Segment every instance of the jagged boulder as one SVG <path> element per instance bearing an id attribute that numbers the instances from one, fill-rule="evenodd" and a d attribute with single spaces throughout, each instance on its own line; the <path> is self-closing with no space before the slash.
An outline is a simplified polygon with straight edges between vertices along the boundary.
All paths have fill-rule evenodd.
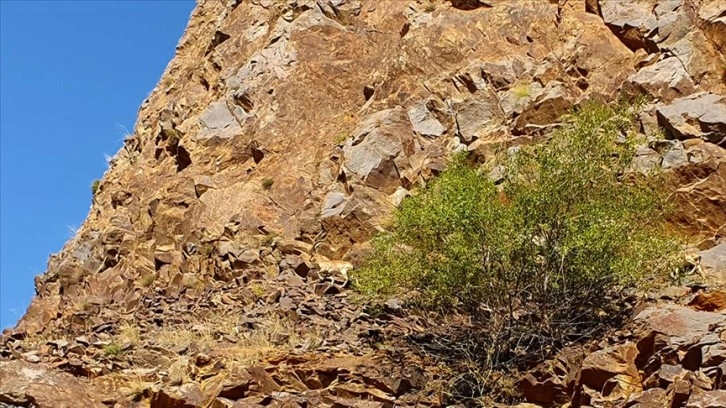
<path id="1" fill-rule="evenodd" d="M 726 102 L 723 96 L 709 93 L 697 93 L 692 95 L 674 100 L 671 104 L 658 108 L 657 112 L 659 124 L 665 128 L 673 138 L 679 139 L 700 138 L 726 148 L 726 109 Z"/>
<path id="2" fill-rule="evenodd" d="M 621 346 L 617 346 L 595 352 L 587 356 L 582 363 L 578 385 L 581 392 L 580 404 L 588 405 L 601 404 L 606 401 L 611 402 L 624 401 L 632 394 L 642 391 L 641 377 L 635 362 L 638 355 L 638 351 L 634 343 L 630 343 Z"/>
<path id="3" fill-rule="evenodd" d="M 693 93 L 696 89 L 696 86 L 679 59 L 675 57 L 661 59 L 652 65 L 641 68 L 638 72 L 628 78 L 629 83 L 638 91 L 644 92 L 658 98 L 666 100 L 672 100 L 679 97 Z"/>
<path id="4" fill-rule="evenodd" d="M 608 25 L 625 44 L 632 49 L 644 49 L 650 52 L 654 52 L 658 50 L 654 38 L 658 31 L 658 20 L 651 10 L 645 2 L 636 2 L 628 4 L 615 0 L 599 0 L 597 3 L 604 22 Z"/>
<path id="5" fill-rule="evenodd" d="M 707 250 L 700 252 L 700 264 L 704 274 L 708 277 L 718 282 L 726 282 L 726 241 Z"/>

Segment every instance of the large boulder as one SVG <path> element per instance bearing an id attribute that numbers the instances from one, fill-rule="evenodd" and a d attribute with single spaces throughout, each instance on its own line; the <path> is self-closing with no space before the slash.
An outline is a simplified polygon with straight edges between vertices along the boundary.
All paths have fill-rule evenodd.
<path id="1" fill-rule="evenodd" d="M 616 346 L 598 351 L 587 356 L 582 363 L 578 385 L 586 390 L 593 390 L 599 392 L 601 399 L 613 402 L 626 400 L 631 394 L 642 391 L 641 378 L 638 368 L 635 363 L 639 351 L 632 342 L 621 346 Z"/>
<path id="2" fill-rule="evenodd" d="M 651 11 L 650 7 L 642 2 L 634 2 L 626 3 L 616 0 L 599 0 L 599 7 L 603 20 L 623 42 L 630 48 L 634 50 L 639 49 L 644 49 L 649 52 L 653 52 L 657 51 L 657 47 L 655 37 L 658 31 L 658 19 Z"/>
<path id="3" fill-rule="evenodd" d="M 672 57 L 662 59 L 654 64 L 645 67 L 641 69 L 635 74 L 628 78 L 628 82 L 638 90 L 646 92 L 654 97 L 669 100 L 695 92 L 696 86 L 678 58 Z"/>
<path id="4" fill-rule="evenodd" d="M 721 283 L 726 283 L 726 241 L 707 250 L 700 252 L 700 262 L 703 273 L 709 278 Z"/>
<path id="5" fill-rule="evenodd" d="M 659 124 L 665 128 L 669 136 L 678 139 L 700 138 L 726 148 L 726 101 L 724 96 L 702 92 L 677 99 L 667 105 L 659 107 L 656 112 Z"/>
<path id="6" fill-rule="evenodd" d="M 408 157 L 413 155 L 419 149 L 406 111 L 402 109 L 392 109 L 375 113 L 367 118 L 359 128 L 355 131 L 352 139 L 348 141 L 343 148 L 344 158 L 344 169 L 364 182 L 368 186 L 391 195 L 400 185 L 401 173 L 409 167 Z"/>
<path id="7" fill-rule="evenodd" d="M 640 312 L 635 318 L 635 322 L 642 322 L 650 332 L 657 335 L 671 347 L 676 348 L 682 346 L 693 344 L 701 337 L 712 332 L 714 328 L 726 325 L 726 315 L 721 313 L 697 311 L 687 307 L 672 305 L 665 307 L 651 307 Z"/>
<path id="8" fill-rule="evenodd" d="M 0 406 L 19 407 L 52 408 L 106 408 L 102 401 L 103 397 L 89 385 L 69 374 L 61 372 L 39 364 L 31 364 L 19 361 L 0 362 Z"/>
<path id="9" fill-rule="evenodd" d="M 682 154 L 676 145 L 664 156 L 663 167 L 669 167 L 672 171 L 671 175 L 675 190 L 674 197 L 677 206 L 670 218 L 684 231 L 696 238 L 699 248 L 710 248 L 719 242 L 726 234 L 726 166 L 726 150 L 711 143 L 704 142 L 698 139 L 690 139 L 683 143 L 688 162 L 684 166 Z"/>

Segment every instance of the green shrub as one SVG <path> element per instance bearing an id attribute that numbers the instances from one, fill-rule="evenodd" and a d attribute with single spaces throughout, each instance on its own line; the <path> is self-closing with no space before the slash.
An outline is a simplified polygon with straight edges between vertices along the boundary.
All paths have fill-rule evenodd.
<path id="1" fill-rule="evenodd" d="M 175 129 L 169 129 L 164 131 L 167 137 L 167 142 L 169 146 L 173 146 L 174 147 L 178 146 L 178 145 L 180 141 L 180 132 Z"/>
<path id="2" fill-rule="evenodd" d="M 96 196 L 95 195 L 99 189 L 100 187 L 100 181 L 101 180 L 97 179 L 92 182 L 91 187 L 92 195 Z"/>
<path id="3" fill-rule="evenodd" d="M 115 356 L 120 354 L 124 351 L 120 345 L 113 343 L 102 346 L 104 347 L 102 349 L 104 355 L 109 356 Z"/>
<path id="4" fill-rule="evenodd" d="M 211 256 L 214 252 L 215 251 L 215 247 L 214 245 L 210 243 L 207 243 L 202 246 L 201 251 L 202 255 L 206 256 L 207 257 Z"/>
<path id="5" fill-rule="evenodd" d="M 273 184 L 274 184 L 274 180 L 270 178 L 266 178 L 262 180 L 262 188 L 265 190 L 270 190 Z"/>
<path id="6" fill-rule="evenodd" d="M 624 292 L 645 285 L 655 276 L 667 276 L 678 244 L 664 230 L 666 203 L 659 175 L 636 177 L 626 171 L 632 159 L 632 119 L 625 107 L 592 104 L 564 119 L 567 125 L 554 133 L 547 143 L 524 147 L 499 159 L 507 170 L 501 188 L 468 165 L 464 156 L 456 156 L 446 170 L 424 189 L 406 200 L 394 216 L 389 232 L 374 239 L 373 256 L 354 275 L 357 287 L 362 293 L 375 299 L 401 295 L 417 307 L 447 312 L 455 311 L 468 313 L 485 328 L 484 341 L 490 345 L 485 359 L 494 367 L 521 355 L 546 354 L 565 343 L 590 335 L 616 313 Z M 627 133 L 626 142 L 616 142 Z"/>
<path id="7" fill-rule="evenodd" d="M 344 132 L 341 132 L 336 136 L 334 141 L 335 145 L 342 146 L 344 145 L 349 136 L 348 133 Z"/>
<path id="8" fill-rule="evenodd" d="M 155 279 L 155 275 L 153 274 L 147 274 L 141 278 L 141 285 L 144 287 L 149 287 L 154 283 Z"/>

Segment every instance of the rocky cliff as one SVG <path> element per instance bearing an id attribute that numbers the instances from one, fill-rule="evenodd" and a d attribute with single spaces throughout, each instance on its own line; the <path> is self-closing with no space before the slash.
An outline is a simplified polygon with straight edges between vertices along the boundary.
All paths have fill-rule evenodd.
<path id="1" fill-rule="evenodd" d="M 719 0 L 568 0 L 552 1 L 452 0 L 447 2 L 310 0 L 200 0 L 161 80 L 140 109 L 136 126 L 104 174 L 86 221 L 61 252 L 50 257 L 47 272 L 36 278 L 36 297 L 16 328 L 4 334 L 0 355 L 14 362 L 0 363 L 0 406 L 76 407 L 81 398 L 59 388 L 71 387 L 89 399 L 83 406 L 221 407 L 264 406 L 438 406 L 446 402 L 437 385 L 450 380 L 444 366 L 405 347 L 407 336 L 428 330 L 425 319 L 407 314 L 393 301 L 382 314 L 365 313 L 338 279 L 323 276 L 312 261 L 314 240 L 325 237 L 319 251 L 329 258 L 360 262 L 371 236 L 408 192 L 440 172 L 451 152 L 467 150 L 484 162 L 500 149 L 531 142 L 557 126 L 558 117 L 589 98 L 611 100 L 621 93 L 644 93 L 652 99 L 640 115 L 641 131 L 651 143 L 640 147 L 633 167 L 643 171 L 660 166 L 669 174 L 679 211 L 672 224 L 692 236 L 701 254 L 701 265 L 713 285 L 726 279 L 726 7 Z M 672 305 L 658 307 L 708 325 L 670 336 L 715 336 L 708 345 L 718 356 L 691 364 L 686 355 L 705 346 L 702 340 L 679 341 L 667 361 L 679 375 L 645 363 L 665 348 L 632 341 L 609 355 L 625 370 L 603 368 L 596 354 L 563 371 L 582 373 L 566 381 L 536 374 L 523 386 L 527 400 L 544 405 L 571 400 L 574 406 L 608 406 L 598 400 L 644 407 L 651 396 L 681 406 L 706 407 L 724 399 L 724 316 L 720 305 L 707 311 Z M 639 385 L 617 393 L 602 388 L 625 375 Z M 92 379 L 76 386 L 74 376 Z"/>

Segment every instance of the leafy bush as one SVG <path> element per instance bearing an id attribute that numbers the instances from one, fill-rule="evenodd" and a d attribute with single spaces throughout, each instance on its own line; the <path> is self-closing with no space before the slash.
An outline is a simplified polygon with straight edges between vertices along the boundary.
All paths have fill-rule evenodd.
<path id="1" fill-rule="evenodd" d="M 274 180 L 270 178 L 266 178 L 262 180 L 262 188 L 265 190 L 270 190 L 274 183 Z"/>
<path id="2" fill-rule="evenodd" d="M 144 287 L 149 287 L 154 283 L 155 279 L 156 278 L 154 274 L 148 274 L 144 276 L 143 276 L 141 280 L 141 285 Z"/>
<path id="3" fill-rule="evenodd" d="M 180 139 L 180 132 L 175 129 L 167 129 L 169 130 L 164 130 L 164 132 L 167 137 L 167 142 L 169 146 L 171 146 L 175 147 L 179 145 Z"/>
<path id="4" fill-rule="evenodd" d="M 100 181 L 101 180 L 97 179 L 92 182 L 91 187 L 92 195 L 95 195 L 99 189 L 100 187 Z"/>
<path id="5" fill-rule="evenodd" d="M 102 346 L 104 347 L 102 349 L 104 355 L 109 356 L 115 356 L 120 354 L 124 351 L 120 345 L 113 343 Z"/>
<path id="6" fill-rule="evenodd" d="M 516 358 L 537 359 L 568 342 L 593 334 L 605 320 L 615 316 L 624 292 L 648 283 L 652 277 L 670 272 L 670 261 L 677 250 L 677 242 L 664 231 L 664 212 L 668 209 L 658 174 L 636 177 L 626 171 L 632 159 L 632 119 L 625 107 L 591 104 L 565 119 L 566 125 L 554 133 L 547 143 L 522 147 L 498 160 L 507 169 L 500 187 L 468 165 L 464 156 L 456 156 L 447 169 L 424 189 L 406 200 L 394 216 L 389 232 L 376 238 L 371 259 L 354 275 L 359 290 L 371 297 L 403 296 L 415 305 L 428 310 L 466 312 L 480 323 L 488 348 L 485 358 L 492 367 L 502 366 Z"/>

